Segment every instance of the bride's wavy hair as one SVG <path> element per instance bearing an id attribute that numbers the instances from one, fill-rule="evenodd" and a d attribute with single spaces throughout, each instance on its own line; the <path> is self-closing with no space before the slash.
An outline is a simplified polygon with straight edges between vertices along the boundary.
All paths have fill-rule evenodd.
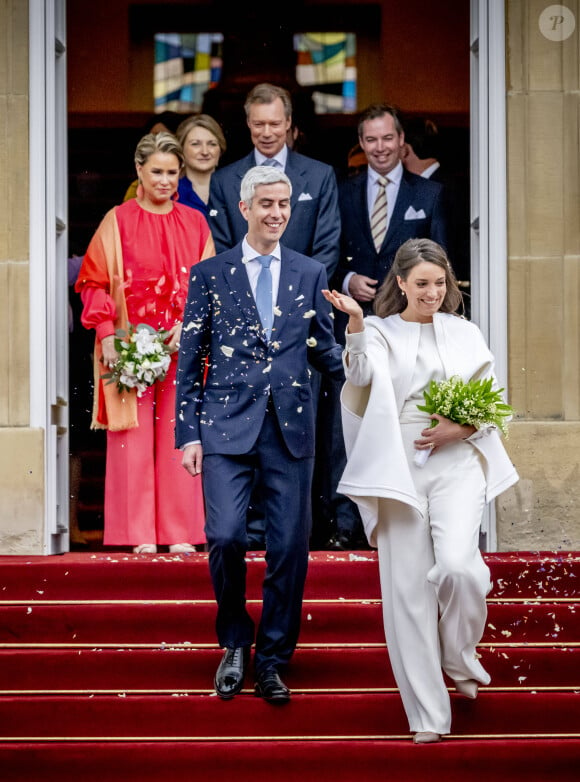
<path id="1" fill-rule="evenodd" d="M 426 238 L 420 239 L 409 239 L 400 246 L 395 256 L 392 267 L 387 274 L 375 297 L 373 309 L 375 314 L 382 318 L 395 314 L 403 312 L 407 305 L 407 300 L 398 284 L 397 276 L 406 281 L 413 268 L 422 262 L 431 262 L 445 271 L 446 294 L 439 311 L 458 315 L 463 314 L 463 298 L 452 268 L 445 251 L 438 243 Z M 461 307 L 461 313 L 457 312 Z"/>

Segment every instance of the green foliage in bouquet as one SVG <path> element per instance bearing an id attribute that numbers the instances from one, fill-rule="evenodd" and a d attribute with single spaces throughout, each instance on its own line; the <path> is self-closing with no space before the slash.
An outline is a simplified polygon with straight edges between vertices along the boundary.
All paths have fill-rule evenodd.
<path id="1" fill-rule="evenodd" d="M 118 329 L 115 334 L 115 348 L 120 358 L 111 371 L 101 376 L 110 383 L 116 383 L 118 388 L 119 392 L 135 388 L 138 396 L 142 396 L 145 390 L 158 380 L 163 380 L 166 376 L 171 361 L 169 348 L 165 341 L 169 336 L 169 331 L 157 330 L 147 324 L 141 323 L 135 326 L 129 324 L 127 330 Z"/>
<path id="2" fill-rule="evenodd" d="M 479 429 L 485 425 L 493 424 L 507 437 L 508 432 L 507 421 L 514 413 L 513 408 L 504 402 L 502 396 L 503 389 L 492 389 L 493 382 L 492 378 L 470 381 L 466 383 L 459 376 L 453 376 L 447 380 L 439 382 L 431 381 L 428 387 L 424 392 L 425 404 L 417 406 L 419 410 L 432 414 L 438 414 L 455 422 L 464 425 L 471 425 Z M 432 426 L 436 426 L 438 421 L 432 421 Z"/>

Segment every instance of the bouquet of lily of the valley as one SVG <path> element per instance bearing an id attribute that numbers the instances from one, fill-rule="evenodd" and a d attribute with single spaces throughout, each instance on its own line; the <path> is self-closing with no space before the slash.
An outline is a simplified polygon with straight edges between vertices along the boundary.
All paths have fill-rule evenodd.
<path id="1" fill-rule="evenodd" d="M 164 330 L 157 330 L 146 324 L 141 323 L 135 326 L 129 323 L 127 330 L 117 330 L 115 334 L 115 348 L 119 356 L 117 362 L 103 378 L 108 379 L 108 383 L 116 383 L 120 392 L 135 388 L 140 398 L 146 389 L 157 381 L 165 378 L 171 362 L 169 345 L 165 341 L 169 336 L 169 332 Z"/>
<path id="2" fill-rule="evenodd" d="M 513 408 L 504 402 L 502 396 L 503 388 L 493 389 L 493 378 L 465 382 L 458 375 L 441 382 L 431 381 L 424 393 L 425 405 L 417 405 L 418 409 L 431 415 L 438 414 L 459 424 L 473 426 L 477 429 L 493 426 L 500 430 L 506 437 L 508 433 L 507 422 L 514 412 Z M 416 453 L 415 462 L 419 467 L 428 457 L 431 450 L 421 450 Z M 431 428 L 437 425 L 437 420 L 432 420 Z"/>

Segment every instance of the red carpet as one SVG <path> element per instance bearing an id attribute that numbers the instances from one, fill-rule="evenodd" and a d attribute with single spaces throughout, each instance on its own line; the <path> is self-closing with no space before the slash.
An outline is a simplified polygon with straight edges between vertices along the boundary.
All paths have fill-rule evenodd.
<path id="1" fill-rule="evenodd" d="M 223 703 L 213 693 L 211 680 L 220 657 L 213 630 L 215 612 L 206 556 L 74 554 L 48 558 L 0 557 L 0 767 L 2 780 L 169 780 L 289 781 L 414 780 L 446 781 L 463 780 L 577 780 L 580 766 L 580 554 L 547 552 L 485 555 L 494 577 L 487 627 L 479 652 L 493 680 L 474 703 L 453 694 L 453 734 L 438 745 L 413 746 L 389 664 L 383 633 L 375 553 L 333 554 L 315 551 L 311 557 L 300 645 L 286 678 L 294 693 L 290 705 L 277 710 L 253 696 L 251 683 L 234 701 Z M 250 610 L 258 615 L 264 559 L 257 553 L 248 560 Z"/>

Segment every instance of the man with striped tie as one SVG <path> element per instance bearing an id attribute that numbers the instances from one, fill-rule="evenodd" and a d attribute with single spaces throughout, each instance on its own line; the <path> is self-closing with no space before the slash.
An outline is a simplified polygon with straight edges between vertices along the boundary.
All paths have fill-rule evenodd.
<path id="1" fill-rule="evenodd" d="M 373 104 L 362 113 L 358 125 L 359 144 L 365 153 L 368 163 L 366 170 L 341 182 L 339 189 L 339 201 L 341 216 L 341 256 L 333 285 L 358 300 L 366 314 L 371 314 L 373 301 L 376 291 L 389 269 L 397 249 L 409 238 L 430 238 L 449 250 L 449 203 L 443 184 L 407 172 L 402 163 L 405 141 L 404 132 L 396 109 L 386 104 Z M 339 336 L 344 340 L 344 329 Z"/>
<path id="2" fill-rule="evenodd" d="M 358 122 L 359 143 L 369 162 L 365 170 L 339 183 L 339 203 L 341 218 L 341 248 L 338 268 L 332 280 L 332 287 L 356 299 L 366 315 L 372 314 L 372 306 L 378 287 L 384 280 L 399 246 L 411 238 L 429 238 L 449 249 L 449 200 L 443 185 L 408 172 L 402 165 L 405 138 L 403 128 L 396 109 L 388 104 L 373 104 L 363 111 Z M 328 548 L 347 549 L 356 547 L 356 537 L 361 528 L 357 508 L 346 498 L 336 495 L 330 503 L 334 506 L 335 532 Z M 344 467 L 345 457 L 342 439 L 338 395 L 340 390 L 331 383 L 324 391 L 328 400 L 328 414 L 334 421 L 327 426 L 335 435 L 329 439 L 334 450 L 326 459 L 333 467 L 332 484 L 336 485 Z M 335 333 L 338 341 L 344 345 L 347 320 L 341 312 L 335 312 Z"/>

